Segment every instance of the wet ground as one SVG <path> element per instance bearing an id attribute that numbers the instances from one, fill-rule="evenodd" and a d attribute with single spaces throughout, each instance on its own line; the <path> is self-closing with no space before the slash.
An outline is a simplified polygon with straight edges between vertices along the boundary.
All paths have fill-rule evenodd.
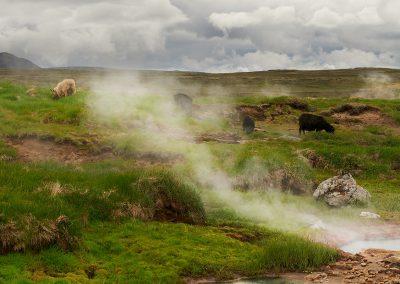
<path id="1" fill-rule="evenodd" d="M 349 243 L 341 247 L 342 250 L 346 252 L 353 253 L 358 253 L 362 251 L 370 248 L 379 249 L 392 250 L 396 251 L 400 251 L 400 238 L 397 238 L 393 239 L 371 240 L 366 240 L 360 241 L 360 240 Z"/>

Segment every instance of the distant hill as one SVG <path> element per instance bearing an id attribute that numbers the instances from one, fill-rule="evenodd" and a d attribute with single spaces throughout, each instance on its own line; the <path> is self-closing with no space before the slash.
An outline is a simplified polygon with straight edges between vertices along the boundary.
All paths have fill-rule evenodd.
<path id="1" fill-rule="evenodd" d="M 4 52 L 0 52 L 0 68 L 15 69 L 37 69 L 41 68 L 39 66 L 24 58 L 20 58 L 13 55 L 9 53 Z"/>

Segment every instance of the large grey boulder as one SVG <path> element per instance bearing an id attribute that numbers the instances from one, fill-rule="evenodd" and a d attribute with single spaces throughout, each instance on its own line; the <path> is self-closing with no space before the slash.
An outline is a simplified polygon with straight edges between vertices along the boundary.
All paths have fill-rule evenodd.
<path id="1" fill-rule="evenodd" d="M 365 204 L 369 202 L 371 196 L 370 196 L 369 192 L 360 186 L 357 185 L 355 179 L 349 174 L 343 174 L 345 175 L 336 176 L 328 179 L 319 184 L 313 195 L 316 199 L 320 200 L 324 200 L 328 205 L 335 207 L 339 207 L 347 205 L 356 203 L 360 204 Z"/>

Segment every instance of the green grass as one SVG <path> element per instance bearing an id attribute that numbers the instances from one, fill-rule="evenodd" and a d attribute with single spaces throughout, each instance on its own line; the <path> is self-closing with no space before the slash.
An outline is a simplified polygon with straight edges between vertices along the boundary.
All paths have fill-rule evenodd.
<path id="1" fill-rule="evenodd" d="M 72 141 L 78 144 L 93 142 L 94 135 L 89 132 L 90 124 L 86 119 L 85 97 L 87 93 L 83 91 L 79 91 L 76 95 L 59 100 L 52 99 L 50 90 L 46 88 L 37 88 L 36 96 L 32 97 L 26 94 L 27 88 L 21 85 L 16 85 L 9 82 L 2 82 L 0 85 L 0 132 L 2 135 L 15 136 L 26 136 L 53 137 L 57 140 L 63 140 Z"/>
<path id="2" fill-rule="evenodd" d="M 53 101 L 48 86 L 50 78 L 43 78 L 35 97 L 26 96 L 27 86 L 8 82 L 0 83 L 0 178 L 0 226 L 13 221 L 22 232 L 27 219 L 33 216 L 37 222 L 46 224 L 65 214 L 71 221 L 70 233 L 79 238 L 79 244 L 71 251 L 64 251 L 52 244 L 38 250 L 28 244 L 24 253 L 12 253 L 0 256 L 0 282 L 24 283 L 37 280 L 48 283 L 87 281 L 86 269 L 95 267 L 97 282 L 127 282 L 134 278 L 137 283 L 176 283 L 187 277 L 216 277 L 224 280 L 238 275 L 257 276 L 269 271 L 302 271 L 315 269 L 338 258 L 335 250 L 291 234 L 271 230 L 277 227 L 304 233 L 295 220 L 275 220 L 263 223 L 263 228 L 255 224 L 260 220 L 251 220 L 206 191 L 196 178 L 192 162 L 209 154 L 215 167 L 221 169 L 230 177 L 251 175 L 255 170 L 260 175 L 282 169 L 301 183 L 316 183 L 343 171 L 350 171 L 360 184 L 372 193 L 372 204 L 367 210 L 375 210 L 385 218 L 400 220 L 399 192 L 400 176 L 393 166 L 400 161 L 400 138 L 396 128 L 400 121 L 398 101 L 355 99 L 347 99 L 348 95 L 363 86 L 358 71 L 351 71 L 339 84 L 323 72 L 297 73 L 275 71 L 266 75 L 278 85 L 289 79 L 286 87 L 289 93 L 300 95 L 311 108 L 321 112 L 350 101 L 377 106 L 395 122 L 391 125 L 353 128 L 338 125 L 335 134 L 311 133 L 298 137 L 296 119 L 301 112 L 284 106 L 285 115 L 276 117 L 274 121 L 256 121 L 261 131 L 248 135 L 242 133 L 240 125 L 228 118 L 211 117 L 201 120 L 190 118 L 174 122 L 174 126 L 182 124 L 195 135 L 223 132 L 235 133 L 248 141 L 242 144 L 204 143 L 200 145 L 144 131 L 131 131 L 131 121 L 146 122 L 146 115 L 160 113 L 154 102 L 168 99 L 155 95 L 146 100 L 131 114 L 121 120 L 118 116 L 101 121 L 95 119 L 85 103 L 93 94 L 81 87 L 75 96 Z M 65 165 L 54 162 L 27 163 L 17 160 L 17 152 L 6 143 L 6 137 L 34 136 L 94 149 L 110 146 L 121 156 L 112 160 L 74 165 Z M 287 102 L 291 97 L 267 97 L 261 92 L 266 86 L 278 91 L 276 84 L 266 84 L 264 74 L 250 73 L 235 82 L 237 88 L 229 98 L 224 94 L 213 96 L 205 94 L 195 97 L 194 102 L 202 107 L 222 103 L 233 107 L 237 104 L 272 104 L 266 116 L 273 114 L 278 106 Z M 306 206 L 311 214 L 317 212 L 329 217 L 332 211 L 309 196 L 298 197 L 288 194 L 252 193 L 242 193 L 244 200 L 260 200 L 272 206 L 278 199 L 282 204 L 281 211 L 287 206 L 300 212 Z M 172 165 L 135 165 L 131 155 L 145 152 L 184 153 L 185 158 Z M 327 163 L 325 168 L 312 168 L 301 154 L 303 149 L 311 149 Z M 338 216 L 357 216 L 360 208 L 337 211 Z M 232 75 L 216 75 L 216 82 L 234 81 Z M 227 234 L 245 236 L 251 240 L 243 242 L 228 236 Z M 165 127 L 164 117 L 159 116 L 154 123 Z M 168 210 L 172 205 L 178 212 L 179 218 Z M 240 95 L 250 83 L 253 87 L 244 95 Z M 191 80 L 197 76 L 208 84 L 202 75 L 191 74 Z M 344 71 L 335 71 L 336 76 L 344 76 Z M 176 221 L 196 224 L 173 223 L 167 221 Z"/>
<path id="3" fill-rule="evenodd" d="M 146 223 L 138 221 L 129 221 L 121 224 L 105 223 L 96 223 L 85 231 L 81 248 L 73 253 L 66 253 L 55 248 L 50 248 L 39 253 L 22 255 L 12 254 L 5 256 L 0 256 L 0 280 L 5 281 L 13 280 L 26 281 L 30 278 L 47 282 L 63 279 L 69 281 L 86 281 L 87 277 L 84 271 L 90 266 L 95 267 L 95 280 L 113 282 L 158 283 L 173 283 L 180 282 L 183 277 L 190 277 L 194 278 L 212 276 L 218 279 L 229 279 L 236 275 L 251 276 L 259 275 L 272 269 L 279 269 L 287 271 L 295 271 L 312 268 L 335 260 L 338 256 L 336 251 L 321 245 L 292 236 L 286 236 L 277 232 L 252 228 L 244 231 L 248 234 L 257 234 L 257 239 L 251 242 L 244 242 L 228 237 L 225 232 L 217 228 L 209 227 L 201 227 L 183 224 L 157 223 Z M 300 261 L 296 256 L 293 260 L 293 253 L 298 253 L 302 249 L 301 256 L 305 257 L 303 262 L 296 263 L 291 260 Z M 277 252 L 282 249 L 288 253 L 279 255 Z M 277 263 L 272 268 L 271 263 Z"/>
<path id="4" fill-rule="evenodd" d="M 324 245 L 305 240 L 299 237 L 290 235 L 282 238 L 272 238 L 265 241 L 261 260 L 262 266 L 271 269 L 278 271 L 301 271 L 312 270 L 313 268 L 317 268 L 326 263 L 334 262 L 338 257 L 338 253 L 333 249 L 327 249 Z"/>
<path id="5" fill-rule="evenodd" d="M 82 224 L 82 220 L 86 218 L 90 221 L 97 220 L 109 220 L 113 218 L 113 212 L 121 207 L 121 204 L 128 203 L 137 204 L 148 210 L 151 217 L 156 213 L 157 199 L 162 197 L 165 202 L 170 201 L 179 204 L 183 219 L 201 222 L 204 217 L 202 203 L 194 189 L 189 187 L 171 173 L 164 169 L 133 169 L 124 172 L 112 171 L 104 167 L 89 165 L 83 170 L 79 170 L 56 164 L 38 164 L 29 166 L 15 163 L 0 162 L 1 198 L 0 209 L 5 219 L 14 219 L 31 214 L 40 219 L 54 219 L 63 214 L 71 218 L 77 223 Z"/>

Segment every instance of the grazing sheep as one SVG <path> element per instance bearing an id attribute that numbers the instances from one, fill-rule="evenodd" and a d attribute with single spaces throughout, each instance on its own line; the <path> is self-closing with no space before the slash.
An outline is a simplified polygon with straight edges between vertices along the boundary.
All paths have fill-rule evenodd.
<path id="1" fill-rule="evenodd" d="M 192 99 L 192 98 L 185 94 L 179 93 L 174 95 L 174 100 L 177 105 L 188 115 L 191 115 L 193 106 Z"/>
<path id="2" fill-rule="evenodd" d="M 249 116 L 246 115 L 243 120 L 242 124 L 243 130 L 247 133 L 245 134 L 249 134 L 253 132 L 255 127 L 255 123 L 253 119 Z"/>
<path id="3" fill-rule="evenodd" d="M 64 97 L 74 95 L 76 92 L 76 87 L 75 80 L 71 79 L 64 79 L 63 81 L 59 82 L 55 88 L 51 90 L 54 99 L 58 99 Z"/>
<path id="4" fill-rule="evenodd" d="M 333 126 L 326 121 L 322 116 L 315 115 L 307 113 L 303 113 L 299 118 L 299 132 L 301 135 L 301 132 L 305 133 L 305 131 L 318 131 L 325 130 L 325 131 L 330 133 L 334 133 L 335 130 Z"/>

